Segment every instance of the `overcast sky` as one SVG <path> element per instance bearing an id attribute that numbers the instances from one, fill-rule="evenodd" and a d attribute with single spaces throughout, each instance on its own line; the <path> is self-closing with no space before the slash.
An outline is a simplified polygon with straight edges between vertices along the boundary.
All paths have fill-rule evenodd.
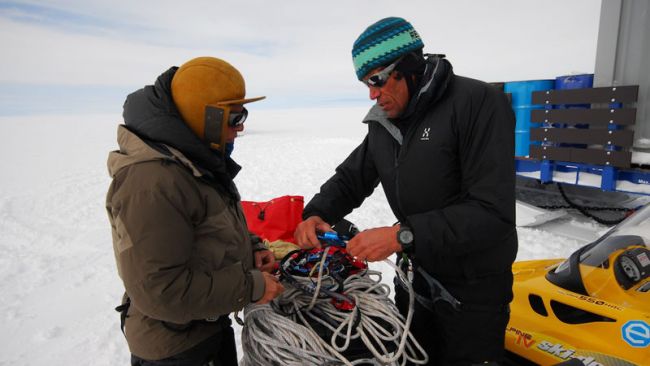
<path id="1" fill-rule="evenodd" d="M 423 38 L 426 53 L 445 53 L 458 74 L 481 79 L 489 82 L 553 78 L 572 73 L 594 73 L 601 0 L 424 0 L 420 1 L 348 0 L 310 1 L 306 0 L 240 1 L 203 0 L 198 1 L 124 0 L 29 0 L 0 2 L 0 115 L 88 113 L 120 113 L 125 95 L 153 81 L 167 68 L 197 56 L 209 55 L 225 59 L 239 69 L 246 79 L 248 96 L 265 95 L 269 98 L 254 108 L 313 107 L 335 105 L 368 104 L 366 88 L 356 80 L 350 54 L 352 43 L 369 24 L 388 16 L 400 16 L 410 21 Z"/>

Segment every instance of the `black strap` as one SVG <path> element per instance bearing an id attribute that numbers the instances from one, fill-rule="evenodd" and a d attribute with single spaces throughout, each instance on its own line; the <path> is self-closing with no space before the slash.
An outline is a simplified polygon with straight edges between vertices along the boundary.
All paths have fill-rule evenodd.
<path id="1" fill-rule="evenodd" d="M 200 320 L 193 320 L 185 324 L 177 324 L 166 322 L 161 320 L 162 325 L 167 329 L 174 332 L 184 332 L 189 331 L 192 327 L 198 323 L 218 323 L 223 326 L 227 322 L 228 316 L 226 315 L 215 318 Z M 128 318 L 128 311 L 131 304 L 130 298 L 127 296 L 124 303 L 116 307 L 115 310 L 120 313 L 120 325 L 122 333 L 125 335 L 125 326 L 126 318 Z"/>
<path id="2" fill-rule="evenodd" d="M 449 293 L 443 285 L 432 276 L 427 273 L 421 266 L 416 266 L 414 263 L 414 270 L 416 270 L 428 284 L 430 292 L 430 300 L 428 301 L 432 309 L 435 303 L 439 301 L 444 301 L 448 303 L 456 310 L 460 310 L 464 304 L 462 303 Z"/>
<path id="3" fill-rule="evenodd" d="M 172 323 L 160 320 L 163 326 L 168 330 L 179 333 L 187 332 L 188 331 L 198 324 L 218 324 L 222 328 L 225 326 L 230 324 L 229 321 L 228 315 L 223 315 L 218 317 L 205 319 L 198 319 L 192 320 L 187 323 L 181 324 Z"/>
<path id="4" fill-rule="evenodd" d="M 435 303 L 439 301 L 444 301 L 450 304 L 458 312 L 463 304 L 459 301 L 444 288 L 441 283 L 431 276 L 424 270 L 420 266 L 416 266 L 412 259 L 398 256 L 398 261 L 397 265 L 406 273 L 410 271 L 417 271 L 428 284 L 430 292 L 429 296 L 425 296 L 418 293 L 413 289 L 415 298 L 420 304 L 428 310 L 433 312 Z M 402 280 L 400 276 L 396 276 L 396 281 L 403 290 L 408 291 L 406 284 Z M 409 264 L 413 264 L 409 270 Z"/>
<path id="5" fill-rule="evenodd" d="M 120 325 L 122 333 L 125 335 L 125 330 L 124 332 L 126 319 L 128 316 L 128 310 L 130 306 L 130 298 L 126 296 L 125 302 L 122 304 L 116 307 L 115 310 L 116 311 L 120 313 Z"/>
<path id="6" fill-rule="evenodd" d="M 419 294 L 414 290 L 416 300 L 424 307 L 428 310 L 433 312 L 435 303 L 442 301 L 449 303 L 455 311 L 463 311 L 500 312 L 506 311 L 509 307 L 508 305 L 496 305 L 474 304 L 463 303 L 454 297 L 443 285 L 420 266 L 415 263 L 412 258 L 398 258 L 398 266 L 403 269 L 407 269 L 409 262 L 411 263 L 413 272 L 417 272 L 425 281 L 429 287 L 430 295 L 426 296 Z M 405 290 L 407 290 L 406 285 L 399 276 L 396 276 L 397 283 Z M 400 265 L 400 262 L 405 263 Z"/>

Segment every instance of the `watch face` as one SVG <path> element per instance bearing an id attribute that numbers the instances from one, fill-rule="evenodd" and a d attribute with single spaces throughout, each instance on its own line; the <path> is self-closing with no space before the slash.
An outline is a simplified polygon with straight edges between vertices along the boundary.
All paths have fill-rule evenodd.
<path id="1" fill-rule="evenodd" d="M 413 233 L 409 230 L 404 230 L 399 233 L 399 241 L 403 244 L 410 244 L 413 240 Z"/>

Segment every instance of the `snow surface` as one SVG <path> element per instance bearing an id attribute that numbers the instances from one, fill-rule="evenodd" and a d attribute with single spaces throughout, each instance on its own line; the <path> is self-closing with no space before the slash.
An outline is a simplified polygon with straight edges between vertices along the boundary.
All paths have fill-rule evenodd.
<path id="1" fill-rule="evenodd" d="M 60 117 L 0 117 L 0 202 L 0 361 L 0 365 L 128 365 L 129 353 L 119 327 L 119 315 L 112 309 L 120 303 L 123 288 L 115 268 L 109 223 L 104 207 L 105 194 L 110 183 L 106 167 L 107 153 L 116 148 L 116 129 L 121 119 L 120 114 Z M 288 194 L 312 197 L 334 169 L 363 138 L 365 127 L 360 121 L 367 108 L 301 110 L 297 109 L 256 111 L 252 105 L 245 133 L 238 138 L 233 156 L 244 168 L 236 180 L 244 200 L 264 200 Z M 565 257 L 582 245 L 598 237 L 607 228 L 571 214 L 543 225 L 531 228 L 519 227 L 519 260 Z M 349 219 L 362 229 L 393 224 L 395 220 L 379 188 Z M 385 281 L 393 281 L 387 265 L 380 263 L 373 266 L 386 271 Z"/>

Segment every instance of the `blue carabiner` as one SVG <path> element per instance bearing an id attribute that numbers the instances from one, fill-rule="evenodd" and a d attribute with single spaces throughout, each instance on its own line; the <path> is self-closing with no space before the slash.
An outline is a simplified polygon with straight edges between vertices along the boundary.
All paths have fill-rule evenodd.
<path id="1" fill-rule="evenodd" d="M 345 248 L 347 243 L 348 238 L 344 236 L 340 236 L 335 232 L 325 232 L 317 235 L 318 240 L 322 243 L 327 244 L 331 246 L 335 246 Z"/>

